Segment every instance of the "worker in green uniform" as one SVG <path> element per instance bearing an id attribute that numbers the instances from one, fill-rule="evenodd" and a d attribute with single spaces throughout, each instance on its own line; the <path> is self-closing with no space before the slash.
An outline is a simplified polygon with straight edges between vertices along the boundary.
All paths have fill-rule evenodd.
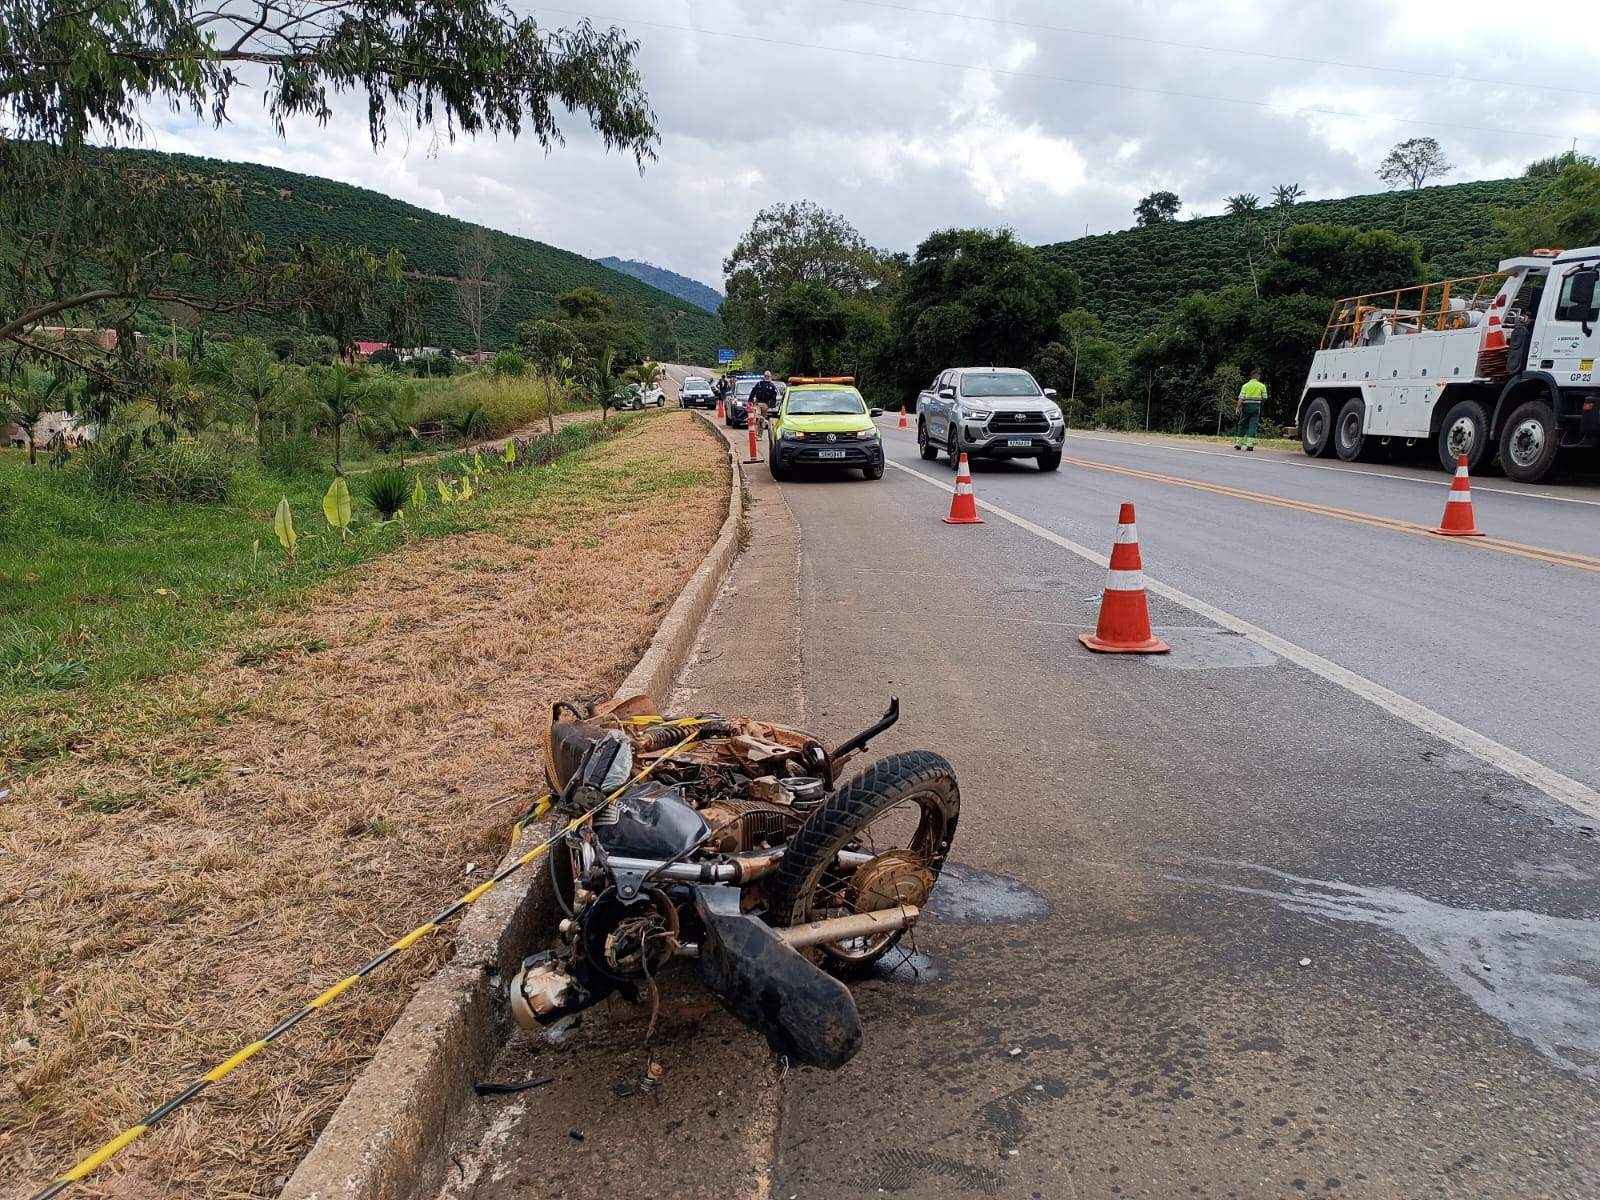
<path id="1" fill-rule="evenodd" d="M 1250 378 L 1242 387 L 1236 405 L 1236 415 L 1237 421 L 1235 450 L 1254 451 L 1257 436 L 1262 406 L 1268 395 L 1267 387 L 1261 380 L 1261 373 L 1259 368 L 1252 370 Z"/>

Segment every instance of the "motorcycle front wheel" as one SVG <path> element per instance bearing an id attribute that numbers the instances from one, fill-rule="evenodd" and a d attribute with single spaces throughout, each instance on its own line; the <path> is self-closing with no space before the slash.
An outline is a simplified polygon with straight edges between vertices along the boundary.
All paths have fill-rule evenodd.
<path id="1" fill-rule="evenodd" d="M 774 889 L 772 924 L 780 928 L 892 905 L 886 896 L 918 891 L 924 903 L 945 862 L 959 817 L 959 788 L 952 768 L 942 756 L 929 751 L 915 751 L 882 758 L 842 786 L 810 817 L 788 845 Z M 902 930 L 817 946 L 823 965 L 838 974 L 858 974 L 868 970 L 903 938 Z M 863 872 L 872 880 L 871 895 L 861 894 Z M 842 851 L 856 856 L 854 862 L 840 862 Z M 862 866 L 861 855 L 872 857 Z"/>

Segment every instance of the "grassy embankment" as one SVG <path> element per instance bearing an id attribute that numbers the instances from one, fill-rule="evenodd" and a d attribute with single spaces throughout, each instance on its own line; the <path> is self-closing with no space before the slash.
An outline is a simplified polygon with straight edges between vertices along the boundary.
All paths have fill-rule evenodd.
<path id="1" fill-rule="evenodd" d="M 726 452 L 692 417 L 674 412 L 624 420 L 615 436 L 539 468 L 485 476 L 477 498 L 339 538 L 320 517 L 321 479 L 289 488 L 302 534 L 298 562 L 286 563 L 267 524 L 281 485 L 246 472 L 226 506 L 95 506 L 74 492 L 72 481 L 4 458 L 6 511 L 0 577 L 13 653 L 0 683 L 0 725 L 8 737 L 0 806 L 0 961 L 0 1067 L 13 1084 L 0 1099 L 0 1177 L 29 1184 L 63 1169 L 473 883 L 505 848 L 510 820 L 540 785 L 539 748 L 551 699 L 604 696 L 619 682 L 717 533 L 727 497 Z M 114 1195 L 273 1195 L 420 978 L 449 954 L 447 933 L 428 940 L 116 1159 L 95 1181 Z"/>

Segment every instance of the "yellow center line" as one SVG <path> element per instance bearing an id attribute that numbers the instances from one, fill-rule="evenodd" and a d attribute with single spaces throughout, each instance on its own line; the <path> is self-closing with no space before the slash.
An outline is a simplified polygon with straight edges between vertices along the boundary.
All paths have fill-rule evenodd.
<path id="1" fill-rule="evenodd" d="M 1429 527 L 1410 522 L 1195 480 L 1079 458 L 1067 458 L 1062 460 L 1073 465 L 1197 490 L 1387 530 L 1438 539 Z M 1461 545 L 1591 572 L 1600 572 L 1600 558 L 1579 553 L 1529 545 L 1491 537 L 1453 539 Z"/>

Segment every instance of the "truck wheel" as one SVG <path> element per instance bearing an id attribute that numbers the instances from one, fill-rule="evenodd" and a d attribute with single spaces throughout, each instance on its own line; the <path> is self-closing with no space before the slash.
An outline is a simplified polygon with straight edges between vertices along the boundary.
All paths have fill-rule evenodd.
<path id="1" fill-rule="evenodd" d="M 1331 435 L 1333 418 L 1329 401 L 1324 397 L 1315 397 L 1307 408 L 1301 424 L 1301 437 L 1304 453 L 1311 457 L 1325 457 L 1333 450 Z"/>
<path id="2" fill-rule="evenodd" d="M 958 468 L 960 455 L 962 451 L 959 427 L 953 423 L 949 427 L 947 439 L 947 453 L 952 470 Z"/>
<path id="3" fill-rule="evenodd" d="M 1517 407 L 1507 419 L 1502 429 L 1500 444 L 1501 461 L 1508 478 L 1520 482 L 1536 482 L 1548 474 L 1556 459 L 1559 437 L 1553 411 L 1545 400 L 1530 400 Z"/>
<path id="4" fill-rule="evenodd" d="M 781 928 L 857 910 L 860 898 L 854 895 L 859 870 L 839 865 L 837 856 L 843 850 L 872 854 L 898 870 L 882 872 L 895 894 L 905 895 L 901 888 L 931 887 L 942 870 L 959 818 L 960 796 L 956 777 L 948 762 L 936 753 L 921 750 L 889 756 L 871 765 L 840 788 L 815 810 L 788 844 L 773 890 L 772 925 Z M 839 974 L 858 974 L 869 968 L 902 938 L 902 931 L 839 943 L 826 943 L 816 948 L 825 966 Z M 880 900 L 870 903 L 876 908 L 892 907 Z"/>
<path id="5" fill-rule="evenodd" d="M 769 470 L 773 480 L 784 481 L 791 475 L 789 469 L 780 463 L 776 445 L 770 438 L 767 445 Z"/>
<path id="6" fill-rule="evenodd" d="M 1462 400 L 1449 409 L 1439 433 L 1437 448 L 1441 466 L 1448 472 L 1454 472 L 1461 454 L 1467 454 L 1469 470 L 1476 474 L 1481 462 L 1489 456 L 1488 416 L 1482 405 L 1475 400 Z"/>
<path id="7" fill-rule="evenodd" d="M 919 422 L 917 439 L 920 457 L 926 461 L 935 461 L 938 456 L 938 448 L 929 441 L 925 423 Z"/>
<path id="8" fill-rule="evenodd" d="M 1354 462 L 1361 456 L 1365 440 L 1363 431 L 1364 403 L 1358 398 L 1353 398 L 1345 402 L 1340 411 L 1333 435 L 1336 453 L 1342 461 Z"/>
<path id="9" fill-rule="evenodd" d="M 862 475 L 865 480 L 879 480 L 883 478 L 885 471 L 885 464 L 881 461 L 869 467 L 862 468 Z"/>
<path id="10" fill-rule="evenodd" d="M 1062 453 L 1058 451 L 1050 451 L 1042 454 L 1038 457 L 1037 462 L 1039 469 L 1044 472 L 1052 472 L 1058 469 L 1062 460 Z"/>

